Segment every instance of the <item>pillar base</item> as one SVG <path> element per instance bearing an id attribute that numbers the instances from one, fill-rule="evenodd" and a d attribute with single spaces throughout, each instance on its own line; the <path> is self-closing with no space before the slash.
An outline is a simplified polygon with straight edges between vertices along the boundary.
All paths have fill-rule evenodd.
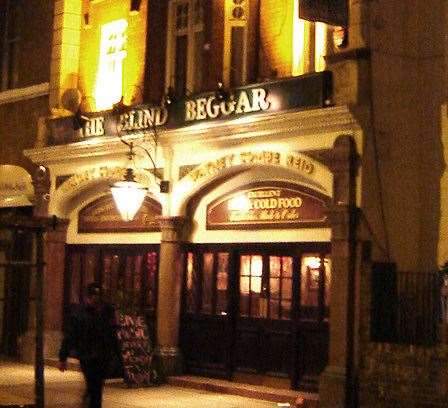
<path id="1" fill-rule="evenodd" d="M 335 366 L 327 366 L 320 377 L 319 386 L 319 408 L 349 408 L 356 407 L 357 388 L 355 382 L 348 380 L 346 370 L 343 368 Z"/>
<path id="2" fill-rule="evenodd" d="M 163 377 L 178 375 L 182 374 L 183 370 L 183 365 L 181 352 L 178 347 L 168 346 L 157 346 L 155 353 L 158 358 L 159 359 Z"/>

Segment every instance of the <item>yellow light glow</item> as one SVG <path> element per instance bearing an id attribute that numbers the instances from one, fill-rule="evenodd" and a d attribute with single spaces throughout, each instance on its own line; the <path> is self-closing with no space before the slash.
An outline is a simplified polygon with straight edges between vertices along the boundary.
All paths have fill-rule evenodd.
<path id="1" fill-rule="evenodd" d="M 325 23 L 317 22 L 315 24 L 315 71 L 318 72 L 325 70 L 325 61 L 324 57 L 326 54 L 327 29 L 327 25 Z"/>
<path id="2" fill-rule="evenodd" d="M 299 18 L 299 0 L 294 0 L 293 23 L 293 33 L 292 68 L 292 75 L 296 76 L 304 73 L 304 61 L 305 39 L 305 21 Z"/>
<path id="3" fill-rule="evenodd" d="M 97 110 L 102 110 L 111 108 L 113 104 L 119 101 L 123 92 L 123 61 L 127 54 L 125 49 L 126 41 L 126 29 L 128 24 L 125 19 L 120 19 L 106 24 L 101 27 L 101 38 L 99 58 L 99 67 L 97 75 L 95 95 L 96 106 Z"/>
<path id="4" fill-rule="evenodd" d="M 250 200 L 248 198 L 245 194 L 241 194 L 234 197 L 228 202 L 228 209 L 231 211 L 237 211 L 246 212 L 250 210 L 251 206 Z"/>
<path id="5" fill-rule="evenodd" d="M 319 257 L 306 257 L 304 261 L 305 265 L 311 269 L 316 269 L 320 268 L 321 264 L 321 261 Z"/>

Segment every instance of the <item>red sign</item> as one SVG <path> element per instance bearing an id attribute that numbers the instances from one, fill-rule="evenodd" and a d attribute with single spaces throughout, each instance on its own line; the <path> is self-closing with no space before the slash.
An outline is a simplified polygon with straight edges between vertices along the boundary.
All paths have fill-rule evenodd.
<path id="1" fill-rule="evenodd" d="M 231 193 L 207 205 L 207 229 L 278 228 L 295 228 L 325 225 L 327 220 L 326 211 L 326 199 L 302 189 L 276 186 L 261 186 Z"/>
<path id="2" fill-rule="evenodd" d="M 109 194 L 98 199 L 89 204 L 79 212 L 78 223 L 78 232 L 95 232 L 99 233 L 104 232 L 132 232 L 155 231 L 160 230 L 156 217 L 162 215 L 161 204 L 147 196 L 141 207 L 132 221 L 127 222 L 122 220 L 111 194 Z"/>

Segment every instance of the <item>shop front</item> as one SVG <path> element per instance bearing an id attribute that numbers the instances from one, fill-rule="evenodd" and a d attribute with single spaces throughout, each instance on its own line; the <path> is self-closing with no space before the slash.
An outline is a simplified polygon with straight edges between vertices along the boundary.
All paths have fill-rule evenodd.
<path id="1" fill-rule="evenodd" d="M 218 102 L 215 94 L 194 96 L 170 108 L 126 107 L 126 112 L 92 113 L 82 131 L 76 134 L 59 125 L 60 132 L 51 134 L 52 146 L 25 152 L 32 160 L 49 168 L 52 179 L 48 212 L 69 220 L 65 239 L 63 301 L 65 306 L 82 301 L 82 290 L 91 279 L 100 281 L 109 299 L 123 309 L 130 308 L 145 315 L 153 333 L 158 352 L 169 375 L 181 372 L 294 388 L 317 389 L 319 375 L 332 364 L 332 323 L 330 311 L 345 284 L 345 250 L 340 250 L 348 238 L 339 232 L 346 226 L 351 207 L 358 198 L 355 192 L 359 177 L 351 169 L 357 147 L 362 145 L 362 130 L 346 106 L 329 107 L 328 73 L 235 89 L 229 100 Z M 123 222 L 110 194 L 110 185 L 121 180 L 131 166 L 137 182 L 149 187 L 142 206 L 132 220 Z M 339 323 L 333 340 L 339 344 L 340 327 Z M 344 313 L 344 306 L 333 315 L 339 320 Z M 127 160 L 129 145 L 133 155 Z"/>

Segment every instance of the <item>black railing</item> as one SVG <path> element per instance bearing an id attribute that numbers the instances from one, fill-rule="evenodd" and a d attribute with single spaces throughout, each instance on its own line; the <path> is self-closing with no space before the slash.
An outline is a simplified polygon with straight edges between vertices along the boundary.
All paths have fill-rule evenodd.
<path id="1" fill-rule="evenodd" d="M 442 315 L 439 274 L 431 272 L 419 272 L 397 271 L 392 264 L 379 264 L 374 266 L 372 273 L 371 336 L 373 341 L 416 345 L 434 345 L 438 339 L 439 325 L 442 320 Z"/>
<path id="2" fill-rule="evenodd" d="M 431 345 L 436 343 L 438 338 L 438 329 L 441 317 L 439 277 L 438 273 L 410 272 L 399 271 L 397 275 L 397 328 L 396 339 L 397 343 L 421 345 Z"/>

